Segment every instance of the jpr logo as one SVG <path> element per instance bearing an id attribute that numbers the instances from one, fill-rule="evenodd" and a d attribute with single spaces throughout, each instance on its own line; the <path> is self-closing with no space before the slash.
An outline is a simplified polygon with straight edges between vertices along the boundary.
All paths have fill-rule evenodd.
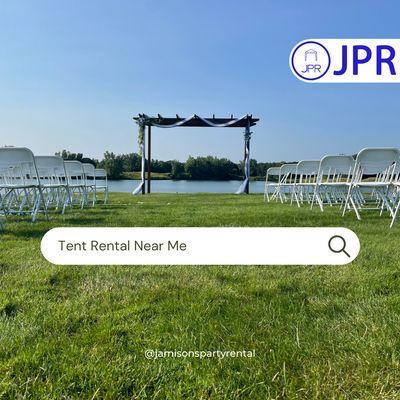
<path id="1" fill-rule="evenodd" d="M 314 39 L 301 42 L 294 47 L 290 55 L 290 67 L 295 76 L 301 80 L 308 82 L 321 82 L 334 83 L 353 82 L 357 83 L 370 82 L 392 83 L 400 82 L 400 77 L 397 73 L 396 67 L 400 64 L 400 56 L 396 51 L 400 46 L 400 39 Z"/>
<path id="2" fill-rule="evenodd" d="M 317 63 L 318 59 L 318 53 L 315 49 L 309 49 L 305 51 L 305 60 L 306 64 L 305 69 L 302 73 L 310 73 L 308 72 L 320 73 L 321 69 L 321 65 Z M 316 62 L 313 64 L 314 63 L 309 64 L 310 60 Z"/>

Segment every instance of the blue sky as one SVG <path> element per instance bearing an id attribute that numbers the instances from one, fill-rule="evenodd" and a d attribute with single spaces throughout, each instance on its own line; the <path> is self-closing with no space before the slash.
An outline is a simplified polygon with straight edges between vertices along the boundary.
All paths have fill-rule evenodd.
<path id="1" fill-rule="evenodd" d="M 252 157 L 263 161 L 317 158 L 326 153 L 353 153 L 365 146 L 400 146 L 399 84 L 308 84 L 297 80 L 289 70 L 288 59 L 293 44 L 308 38 L 399 38 L 400 5 L 398 1 L 267 1 L 190 1 L 186 0 L 66 1 L 39 1 L 2 2 L 0 17 L 0 145 L 17 145 L 30 147 L 36 154 L 50 154 L 62 149 L 84 152 L 88 156 L 100 157 L 105 150 L 121 153 L 137 151 L 136 127 L 131 118 L 138 113 L 187 116 L 193 114 L 226 116 L 250 113 L 262 119 L 253 132 Z M 242 132 L 238 129 L 154 129 L 153 154 L 155 158 L 184 160 L 189 155 L 216 155 L 238 160 L 242 157 Z"/>

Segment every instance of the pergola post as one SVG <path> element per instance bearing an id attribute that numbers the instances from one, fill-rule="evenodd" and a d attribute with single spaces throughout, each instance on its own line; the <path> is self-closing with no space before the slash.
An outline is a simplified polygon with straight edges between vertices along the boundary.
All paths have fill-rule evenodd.
<path id="1" fill-rule="evenodd" d="M 247 125 L 245 129 L 244 153 L 244 161 L 245 177 L 246 179 L 247 171 L 246 172 L 247 164 L 247 160 L 248 158 L 248 163 L 249 175 L 247 183 L 245 189 L 245 193 L 249 195 L 250 179 L 250 134 L 251 136 L 250 129 L 250 123 L 251 122 L 247 121 Z"/>
<path id="2" fill-rule="evenodd" d="M 145 161 L 146 161 L 145 148 L 145 141 L 146 143 L 145 137 L 146 133 L 145 126 L 144 127 L 144 131 L 143 136 L 144 136 L 143 140 L 142 157 L 142 186 L 141 190 L 143 196 L 146 192 L 145 184 L 146 180 Z"/>
<path id="3" fill-rule="evenodd" d="M 246 194 L 249 194 L 250 184 L 250 175 L 249 177 L 249 181 L 248 179 L 246 190 Z M 250 138 L 246 143 L 247 149 L 247 153 L 250 154 Z M 250 159 L 249 160 L 249 164 L 251 164 L 250 163 Z M 251 166 L 249 165 L 249 170 Z"/>
<path id="4" fill-rule="evenodd" d="M 147 174 L 147 192 L 148 194 L 151 193 L 151 125 L 149 125 L 148 128 L 148 147 Z"/>

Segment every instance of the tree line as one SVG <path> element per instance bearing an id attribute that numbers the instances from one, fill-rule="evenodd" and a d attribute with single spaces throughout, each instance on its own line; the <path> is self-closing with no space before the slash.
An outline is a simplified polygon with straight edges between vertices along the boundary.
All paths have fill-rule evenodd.
<path id="1" fill-rule="evenodd" d="M 177 160 L 161 161 L 163 160 L 152 159 L 151 168 L 152 172 L 156 173 L 165 174 L 168 178 L 173 179 L 206 180 L 239 180 L 243 178 L 243 161 L 235 163 L 226 158 L 221 158 L 210 156 L 200 157 L 195 157 L 189 156 L 185 162 L 181 162 Z M 86 157 L 81 153 L 74 153 L 64 150 L 56 154 L 61 156 L 64 160 L 78 160 L 82 162 L 90 163 L 99 168 L 105 168 L 110 179 L 122 179 L 127 177 L 131 172 L 139 172 L 141 169 L 141 157 L 138 153 L 118 154 L 111 152 L 105 152 L 102 160 Z M 285 162 L 258 162 L 254 159 L 250 160 L 250 173 L 252 177 L 264 177 L 268 168 L 281 165 Z"/>

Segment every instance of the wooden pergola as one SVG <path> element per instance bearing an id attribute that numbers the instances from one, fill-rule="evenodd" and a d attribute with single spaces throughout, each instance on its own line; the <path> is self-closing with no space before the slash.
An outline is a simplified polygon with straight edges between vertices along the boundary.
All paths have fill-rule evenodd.
<path id="1" fill-rule="evenodd" d="M 246 184 L 244 190 L 245 193 L 249 194 L 249 185 L 250 141 L 251 135 L 250 128 L 255 125 L 260 120 L 248 114 L 240 118 L 234 118 L 232 114 L 230 118 L 216 118 L 214 114 L 211 118 L 204 118 L 197 115 L 196 114 L 187 118 L 183 118 L 178 115 L 175 117 L 163 117 L 159 114 L 155 117 L 150 117 L 145 114 L 141 114 L 133 118 L 139 126 L 143 128 L 147 127 L 147 193 L 151 192 L 151 127 L 165 128 L 184 127 L 201 127 L 208 128 L 212 127 L 217 128 L 244 128 L 244 158 L 245 176 Z M 143 181 L 142 189 L 142 195 L 146 192 L 146 186 Z M 143 154 L 142 163 L 144 169 L 145 154 Z M 143 140 L 144 144 L 146 134 L 144 131 Z"/>

